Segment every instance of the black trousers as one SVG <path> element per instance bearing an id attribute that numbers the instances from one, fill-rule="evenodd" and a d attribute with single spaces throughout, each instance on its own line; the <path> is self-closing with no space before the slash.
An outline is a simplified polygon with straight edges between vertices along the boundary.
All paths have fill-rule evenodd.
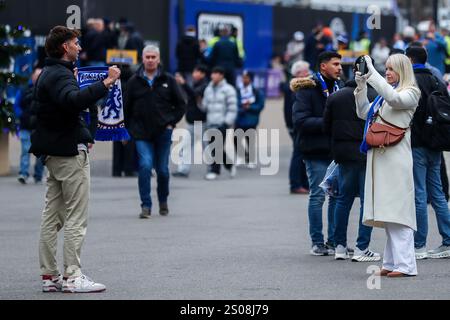
<path id="1" fill-rule="evenodd" d="M 122 172 L 127 176 L 131 176 L 135 174 L 138 170 L 138 163 L 137 159 L 136 148 L 134 140 L 130 140 L 125 146 L 119 141 L 115 141 L 113 144 L 113 162 L 112 175 L 118 177 L 122 176 Z"/>
<path id="2" fill-rule="evenodd" d="M 226 126 L 222 126 L 217 128 L 220 132 L 223 142 L 222 159 L 225 169 L 230 170 L 234 166 L 231 163 L 227 164 L 227 157 L 228 159 L 225 148 L 226 144 L 226 132 L 227 128 Z M 210 165 L 209 171 L 218 174 L 220 174 L 221 168 L 221 164 L 216 162 L 214 162 L 214 163 Z M 211 144 L 215 141 L 215 137 L 211 135 L 209 142 Z M 215 158 L 216 154 L 216 149 L 213 149 L 211 153 L 214 158 Z"/>

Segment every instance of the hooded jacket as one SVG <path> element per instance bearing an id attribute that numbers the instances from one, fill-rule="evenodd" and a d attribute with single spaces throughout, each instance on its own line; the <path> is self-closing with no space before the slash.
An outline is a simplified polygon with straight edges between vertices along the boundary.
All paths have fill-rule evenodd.
<path id="1" fill-rule="evenodd" d="M 212 81 L 205 90 L 201 108 L 206 111 L 207 117 L 207 125 L 219 127 L 224 126 L 232 127 L 234 125 L 237 115 L 237 94 L 235 89 L 224 79 L 215 86 Z"/>
<path id="2" fill-rule="evenodd" d="M 321 85 L 315 74 L 313 77 L 303 78 L 296 78 L 291 81 L 291 89 L 295 94 L 295 101 L 293 107 L 293 126 L 297 133 L 295 138 L 295 142 L 299 147 L 303 154 L 305 159 L 316 160 L 331 160 L 330 136 L 325 133 L 323 129 L 324 125 L 323 119 L 324 111 L 327 99 L 323 93 Z"/>

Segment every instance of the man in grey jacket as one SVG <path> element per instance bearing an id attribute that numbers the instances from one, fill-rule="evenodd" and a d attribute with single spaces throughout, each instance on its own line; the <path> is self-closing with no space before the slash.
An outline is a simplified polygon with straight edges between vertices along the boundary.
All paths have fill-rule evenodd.
<path id="1" fill-rule="evenodd" d="M 235 90 L 225 79 L 225 70 L 221 67 L 216 67 L 212 69 L 211 77 L 211 81 L 205 91 L 203 100 L 202 107 L 206 112 L 207 116 L 206 123 L 208 129 L 218 129 L 223 142 L 222 150 L 218 150 L 219 148 L 212 147 L 215 140 L 218 135 L 210 136 L 210 147 L 207 149 L 212 149 L 212 157 L 214 158 L 214 162 L 209 166 L 207 175 L 204 177 L 208 180 L 215 180 L 220 174 L 221 164 L 223 163 L 226 169 L 230 172 L 230 176 L 234 177 L 236 173 L 235 167 L 232 163 L 232 161 L 227 161 L 227 156 L 225 150 L 226 134 L 226 130 L 234 124 L 237 114 L 237 95 Z M 223 162 L 216 159 L 216 151 L 223 154 Z"/>

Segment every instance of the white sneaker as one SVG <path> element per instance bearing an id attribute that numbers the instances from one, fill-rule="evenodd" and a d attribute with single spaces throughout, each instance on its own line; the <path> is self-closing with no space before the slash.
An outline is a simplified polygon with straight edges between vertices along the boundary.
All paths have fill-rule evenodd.
<path id="1" fill-rule="evenodd" d="M 428 257 L 434 259 L 446 258 L 450 258 L 450 246 L 442 245 L 437 248 L 432 250 L 429 250 L 428 253 Z"/>
<path id="2" fill-rule="evenodd" d="M 418 248 L 415 249 L 415 256 L 416 260 L 428 259 L 428 255 L 425 245 L 424 247 Z"/>
<path id="3" fill-rule="evenodd" d="M 43 292 L 58 292 L 62 291 L 63 279 L 61 275 L 56 276 L 50 275 L 43 275 L 42 278 Z"/>
<path id="4" fill-rule="evenodd" d="M 257 168 L 257 165 L 254 163 L 249 163 L 248 165 L 247 163 L 247 168 L 252 170 Z"/>
<path id="5" fill-rule="evenodd" d="M 86 293 L 103 292 L 106 288 L 104 284 L 96 283 L 86 276 L 82 275 L 80 276 L 73 276 L 63 280 L 62 292 L 67 293 Z"/>
<path id="6" fill-rule="evenodd" d="M 335 260 L 346 260 L 350 257 L 348 253 L 347 248 L 341 245 L 338 245 L 335 249 Z"/>
<path id="7" fill-rule="evenodd" d="M 357 248 L 355 248 L 355 251 L 353 256 L 352 259 L 353 262 L 368 262 L 379 261 L 381 258 L 380 254 L 372 251 L 368 249 L 362 251 Z"/>
<path id="8" fill-rule="evenodd" d="M 230 176 L 230 178 L 234 178 L 236 176 L 237 170 L 235 165 L 234 165 L 230 168 L 229 172 Z"/>
<path id="9" fill-rule="evenodd" d="M 216 180 L 217 178 L 217 174 L 212 172 L 208 172 L 205 177 L 206 180 Z"/>

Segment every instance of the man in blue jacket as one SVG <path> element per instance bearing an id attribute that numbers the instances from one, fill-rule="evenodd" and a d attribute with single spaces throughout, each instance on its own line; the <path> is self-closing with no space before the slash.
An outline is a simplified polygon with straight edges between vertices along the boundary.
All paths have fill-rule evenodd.
<path id="1" fill-rule="evenodd" d="M 259 122 L 260 113 L 264 107 L 265 99 L 263 93 L 252 85 L 254 74 L 248 71 L 244 71 L 242 79 L 242 85 L 238 92 L 238 115 L 236 120 L 235 129 L 240 129 L 246 134 L 244 135 L 245 141 L 245 162 L 248 168 L 252 169 L 256 167 L 256 128 Z M 239 136 L 235 135 L 234 140 L 235 150 L 237 150 L 239 157 L 239 152 L 240 148 L 237 147 L 243 142 L 238 140 Z M 252 159 L 250 159 L 250 155 L 252 155 Z"/>

